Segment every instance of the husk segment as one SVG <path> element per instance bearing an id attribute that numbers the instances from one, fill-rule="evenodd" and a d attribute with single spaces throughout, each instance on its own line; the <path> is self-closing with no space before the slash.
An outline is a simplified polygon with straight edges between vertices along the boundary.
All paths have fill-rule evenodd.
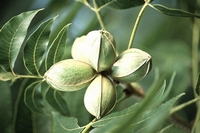
<path id="1" fill-rule="evenodd" d="M 140 80 L 146 76 L 149 72 L 151 68 L 152 63 L 151 62 L 151 56 L 147 53 L 141 50 L 134 48 L 127 50 L 122 53 L 118 56 L 117 60 L 114 64 L 112 68 L 111 75 L 115 80 L 119 80 L 118 81 L 127 83 L 136 82 Z"/>
<path id="2" fill-rule="evenodd" d="M 96 71 L 88 64 L 84 62 L 76 60 L 71 59 L 67 59 L 59 62 L 55 64 L 45 73 L 44 77 L 46 81 L 49 85 L 55 89 L 62 91 L 75 91 L 83 88 L 88 86 L 92 80 L 96 77 Z"/>
<path id="3" fill-rule="evenodd" d="M 96 117 L 98 119 L 105 115 L 111 111 L 115 105 L 116 101 L 116 90 L 113 82 L 108 78 L 101 75 L 100 75 L 94 79 L 88 87 L 85 93 L 84 100 L 84 102 L 85 106 L 89 113 L 90 113 Z"/>

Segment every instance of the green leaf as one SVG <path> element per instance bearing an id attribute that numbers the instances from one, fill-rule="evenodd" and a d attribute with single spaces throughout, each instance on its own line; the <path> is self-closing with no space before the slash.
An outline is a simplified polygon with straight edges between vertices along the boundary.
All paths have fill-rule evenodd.
<path id="1" fill-rule="evenodd" d="M 51 129 L 52 125 L 51 120 L 51 115 L 46 115 L 34 112 L 32 112 L 32 122 L 33 120 L 32 124 L 34 125 L 34 131 L 32 132 L 37 133 L 52 133 Z"/>
<path id="2" fill-rule="evenodd" d="M 0 33 L 0 66 L 2 66 L 5 71 L 10 71 L 15 75 L 13 68 L 14 68 L 15 62 L 20 51 L 20 49 L 21 47 L 27 32 L 28 27 L 33 18 L 36 14 L 36 13 L 40 11 L 41 9 L 37 10 L 22 13 L 12 18 L 1 28 Z"/>
<path id="3" fill-rule="evenodd" d="M 181 129 L 171 124 L 171 125 L 166 126 L 166 127 L 158 132 L 159 133 L 186 133 L 190 132 L 186 130 L 188 129 Z"/>
<path id="4" fill-rule="evenodd" d="M 52 112 L 52 120 L 53 122 L 52 133 L 80 133 L 83 129 L 85 127 L 81 127 L 76 123 L 78 122 L 76 118 L 71 117 L 67 117 L 63 116 L 58 113 L 54 112 Z"/>
<path id="5" fill-rule="evenodd" d="M 200 15 L 188 12 L 178 9 L 169 8 L 159 4 L 154 4 L 152 5 L 150 4 L 148 5 L 157 11 L 166 15 L 180 17 L 195 17 L 200 18 Z"/>
<path id="6" fill-rule="evenodd" d="M 60 92 L 50 87 L 49 86 L 45 94 L 45 97 L 48 103 L 57 111 L 63 115 L 68 116 L 69 116 L 69 110 L 67 104 L 65 100 L 60 93 Z"/>
<path id="7" fill-rule="evenodd" d="M 195 89 L 196 93 L 200 96 L 200 72 L 198 78 L 198 79 Z"/>
<path id="8" fill-rule="evenodd" d="M 115 116 L 117 117 L 113 119 L 108 122 L 107 124 L 94 129 L 91 133 L 112 132 L 119 133 L 124 132 L 128 133 L 141 131 L 145 130 L 145 133 L 147 132 L 151 132 L 149 130 L 155 132 L 158 124 L 162 124 L 163 118 L 166 118 L 167 114 L 168 116 L 169 111 L 172 106 L 177 100 L 179 98 L 184 94 L 181 94 L 177 96 L 168 101 L 156 108 L 150 110 L 144 111 L 144 112 L 137 109 L 134 111 L 139 111 L 134 113 L 123 114 L 123 116 Z M 148 130 L 146 130 L 147 127 Z M 143 106 L 145 106 L 144 104 Z M 136 116 L 137 114 L 137 118 Z"/>
<path id="9" fill-rule="evenodd" d="M 107 6 L 115 9 L 125 9 L 133 7 L 142 5 L 143 3 L 144 5 L 144 0 L 96 0 L 97 5 L 100 6 L 109 5 Z"/>
<path id="10" fill-rule="evenodd" d="M 69 27 L 69 23 L 68 25 L 64 26 L 58 34 L 56 38 L 55 38 L 53 42 L 49 48 L 46 56 L 45 63 L 46 70 L 48 70 L 52 65 L 61 60 L 65 50 L 66 45 L 67 33 Z"/>
<path id="11" fill-rule="evenodd" d="M 108 115 L 99 120 L 92 125 L 95 127 L 102 126 L 106 124 L 108 122 L 113 119 L 117 119 L 116 118 L 125 116 L 130 115 L 134 113 L 135 113 L 136 107 L 137 109 L 140 105 L 141 107 L 141 103 L 137 103 L 129 107 L 124 110 L 119 112 L 115 112 Z M 158 90 L 156 91 L 158 92 L 154 91 L 152 94 L 155 92 L 155 94 L 151 96 L 153 98 L 149 99 L 149 100 L 148 104 L 145 104 L 145 107 L 148 108 L 153 108 L 157 106 L 163 101 L 163 97 L 165 90 L 166 86 L 166 82 L 164 82 L 162 86 L 158 89 L 156 88 L 158 87 L 155 87 L 154 83 L 157 83 L 159 79 L 157 78 L 159 77 L 158 72 L 157 72 L 153 83 L 151 89 L 154 90 Z M 150 97 L 150 94 L 148 94 L 147 97 Z M 172 82 L 174 79 L 173 77 Z"/>
<path id="12" fill-rule="evenodd" d="M 12 98 L 16 97 L 17 98 L 12 100 L 14 100 L 13 119 L 12 123 L 14 128 L 14 129 L 16 133 L 31 132 L 33 132 L 32 115 L 32 111 L 25 105 L 24 100 L 24 94 L 25 88 L 29 85 L 31 80 L 27 79 L 22 80 L 24 81 L 20 81 L 20 84 L 18 81 L 13 84 L 12 89 L 15 92 L 12 94 L 16 95 Z M 17 89 L 17 93 L 16 91 Z"/>
<path id="13" fill-rule="evenodd" d="M 2 72 L 4 73 L 0 72 L 0 79 L 1 81 L 5 81 L 14 80 L 18 78 L 15 76 L 10 72 Z"/>
<path id="14" fill-rule="evenodd" d="M 142 132 L 149 133 L 156 132 L 161 128 L 162 124 L 166 119 L 169 114 L 169 112 L 173 105 L 180 97 L 184 95 L 184 94 L 185 93 L 181 94 L 164 103 L 157 108 L 155 108 L 151 110 L 146 111 L 143 113 L 142 114 L 137 122 L 135 122 L 132 124 L 130 124 L 129 132 L 136 132 L 141 131 L 142 128 L 147 128 Z"/>
<path id="15" fill-rule="evenodd" d="M 47 48 L 48 43 L 49 41 L 49 37 L 51 30 L 51 28 L 55 19 L 56 18 L 52 18 L 42 23 L 35 32 L 31 35 L 29 37 L 27 40 L 27 42 L 24 49 L 24 63 L 26 68 L 29 72 L 30 73 L 34 75 L 41 75 L 39 71 L 39 69 L 42 63 L 44 54 Z"/>
<path id="16" fill-rule="evenodd" d="M 147 106 L 149 106 L 149 108 L 155 107 L 162 103 L 166 98 L 169 94 L 172 88 L 173 83 L 175 78 L 176 73 L 173 73 L 172 77 L 171 78 L 168 86 L 167 87 L 166 89 L 166 83 L 165 79 L 164 82 L 162 86 L 160 87 L 161 88 L 156 91 L 158 92 L 152 92 L 156 94 L 151 97 L 153 97 L 151 101 L 149 102 Z M 152 89 L 153 91 L 153 88 Z"/>
<path id="17" fill-rule="evenodd" d="M 1 94 L 0 99 L 0 111 L 1 109 L 0 118 L 0 127 L 1 133 L 14 133 L 14 131 L 12 125 L 11 126 L 12 122 L 13 112 L 12 113 L 13 108 L 12 110 L 12 104 L 11 91 L 7 83 L 5 82 L 0 81 Z"/>
<path id="18" fill-rule="evenodd" d="M 95 127 L 102 126 L 106 124 L 108 122 L 113 119 L 117 119 L 116 118 L 125 116 L 130 115 L 134 113 L 135 113 L 136 108 L 140 108 L 138 107 L 141 106 L 142 103 L 137 103 L 129 107 L 124 110 L 119 112 L 115 112 L 108 115 L 99 120 L 92 125 Z M 158 90 L 157 91 L 153 96 L 151 96 L 152 98 L 150 99 L 148 104 L 145 104 L 146 109 L 147 107 L 150 108 L 158 106 L 162 101 L 163 96 L 166 86 L 166 82 L 164 82 L 160 89 L 157 89 L 153 83 L 151 89 L 152 88 L 154 90 Z M 160 79 L 156 78 L 158 77 L 158 71 L 155 77 L 154 83 L 158 81 Z M 150 96 L 148 93 L 147 97 Z M 155 87 L 156 88 L 153 88 L 152 87 Z"/>
<path id="19" fill-rule="evenodd" d="M 24 101 L 26 105 L 27 105 L 29 109 L 35 112 L 42 113 L 44 113 L 45 115 L 43 96 L 41 91 L 42 87 L 41 89 L 41 83 L 42 85 L 41 81 L 38 81 L 34 82 L 27 87 L 25 91 L 24 97 Z"/>
<path id="20" fill-rule="evenodd" d="M 194 125 L 192 129 L 193 132 L 198 132 L 200 129 L 200 102 L 198 101 L 196 102 L 197 106 L 197 112 L 195 120 Z M 198 98 L 200 98 L 200 94 L 199 96 L 200 90 L 200 72 L 198 78 L 197 83 L 195 89 L 196 94 Z"/>
<path id="21" fill-rule="evenodd" d="M 80 126 L 88 124 L 91 120 L 91 116 L 86 109 L 84 104 L 84 100 L 82 99 L 84 99 L 85 89 L 81 89 L 81 90 L 73 92 L 65 92 L 63 97 L 66 99 L 68 106 L 70 110 L 70 115 L 77 118 L 79 120 L 79 124 L 82 125 Z"/>
<path id="22" fill-rule="evenodd" d="M 145 99 L 139 103 L 131 106 L 124 110 L 120 112 L 112 113 L 108 115 L 94 123 L 93 124 L 94 127 L 99 127 L 100 129 L 109 128 L 109 126 L 107 127 L 107 125 L 111 124 L 113 122 L 114 124 L 116 120 L 117 121 L 121 121 L 122 122 L 118 124 L 120 125 L 115 125 L 116 126 L 115 127 L 119 126 L 120 128 L 123 122 L 124 125 L 122 126 L 125 126 L 130 125 L 130 121 L 132 121 L 132 123 L 137 122 L 141 115 L 148 110 L 155 110 L 151 108 L 157 108 L 158 105 L 163 101 L 165 97 L 162 97 L 168 95 L 164 93 L 165 91 L 166 83 L 164 82 L 162 86 L 160 88 L 157 86 L 156 85 L 157 82 L 159 82 L 159 76 L 158 71 L 156 71 L 155 78 L 153 83 Z M 173 74 L 172 78 L 171 78 L 169 87 L 167 88 L 170 90 L 173 83 L 174 78 L 175 74 Z M 108 131 L 115 132 L 116 132 L 114 128 L 112 130 L 112 128 Z M 126 127 L 122 127 L 122 129 L 117 129 L 120 130 L 128 128 Z M 93 131 L 100 131 L 99 129 L 97 130 L 97 129 Z M 109 125 L 111 126 L 115 126 L 114 125 Z M 121 132 L 123 132 L 122 130 Z M 168 91 L 167 92 L 168 94 Z M 122 119 L 124 120 L 121 120 Z"/>
<path id="23" fill-rule="evenodd" d="M 99 127 L 104 126 L 109 122 L 112 120 L 122 117 L 124 117 L 128 115 L 134 114 L 135 113 L 135 109 L 137 108 L 139 104 L 137 103 L 136 103 L 131 106 L 121 111 L 112 113 L 106 116 L 95 122 L 94 122 L 92 126 L 95 127 Z"/>

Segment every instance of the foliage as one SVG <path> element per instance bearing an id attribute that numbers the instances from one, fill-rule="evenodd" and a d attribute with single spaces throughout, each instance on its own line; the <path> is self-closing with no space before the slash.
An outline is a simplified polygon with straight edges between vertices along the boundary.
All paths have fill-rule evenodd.
<path id="1" fill-rule="evenodd" d="M 162 132 L 190 132 L 197 133 L 200 129 L 200 98 L 199 93 L 200 89 L 199 63 L 198 54 L 199 32 L 200 26 L 198 18 L 200 18 L 198 6 L 194 8 L 195 2 L 182 2 L 189 8 L 182 9 L 175 7 L 172 8 L 162 1 L 136 0 L 131 1 L 125 0 L 81 0 L 73 1 L 68 0 L 66 6 L 59 3 L 55 4 L 52 0 L 48 5 L 38 9 L 33 10 L 24 8 L 25 12 L 19 8 L 20 15 L 11 14 L 12 19 L 8 20 L 2 16 L 1 23 L 5 23 L 0 30 L 0 108 L 1 112 L 0 117 L 0 133 L 43 132 L 48 133 L 84 133 L 88 132 L 95 133 L 107 132 L 120 133 L 143 132 L 147 133 Z M 103 29 L 109 31 L 115 39 L 116 43 L 117 55 L 126 49 L 137 47 L 146 51 L 151 54 L 153 65 L 152 70 L 142 81 L 135 83 L 119 83 L 108 76 L 107 82 L 106 86 L 115 84 L 114 90 L 117 91 L 117 104 L 113 103 L 108 112 L 96 118 L 88 113 L 84 103 L 84 95 L 87 88 L 71 92 L 56 89 L 46 83 L 45 73 L 49 71 L 51 67 L 63 60 L 71 58 L 71 47 L 76 38 L 86 34 L 95 29 Z M 109 72 L 110 64 L 107 71 L 96 72 L 104 76 Z M 71 66 L 74 69 L 68 69 L 72 74 L 76 67 Z M 103 85 L 99 84 L 95 89 L 101 89 Z M 192 108 L 196 112 L 191 112 L 186 109 Z M 104 99 L 108 103 L 110 96 Z M 86 79 L 87 73 L 81 76 Z M 188 33 L 191 24 L 193 28 Z M 56 79 L 56 75 L 50 75 Z M 102 103 L 96 103 L 101 107 Z M 56 17 L 57 13 L 62 15 Z M 177 26 L 174 21 L 179 22 Z M 10 10 L 8 5 L 6 10 Z M 188 28 L 182 28 L 183 25 Z M 107 41 L 110 43 L 110 37 Z M 48 14 L 51 9 L 52 13 Z M 95 12 L 96 16 L 91 13 Z M 92 95 L 89 99 L 93 99 Z M 93 101 L 93 106 L 96 106 Z"/>

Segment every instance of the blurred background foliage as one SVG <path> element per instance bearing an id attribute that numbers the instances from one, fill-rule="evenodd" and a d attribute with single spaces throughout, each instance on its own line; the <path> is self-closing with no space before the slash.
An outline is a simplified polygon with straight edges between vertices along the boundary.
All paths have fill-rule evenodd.
<path id="1" fill-rule="evenodd" d="M 152 70 L 148 76 L 139 82 L 145 92 L 146 92 L 152 83 L 155 75 L 155 68 L 159 68 L 161 83 L 165 78 L 168 82 L 173 72 L 176 72 L 176 77 L 174 82 L 172 91 L 170 92 L 169 99 L 183 92 L 187 94 L 180 99 L 179 103 L 187 101 L 193 98 L 191 67 L 192 22 L 195 20 L 192 18 L 170 17 L 157 12 L 154 10 L 148 7 L 145 11 L 143 15 L 137 31 L 133 46 L 148 52 L 152 56 L 153 62 L 153 66 Z M 74 0 L 1 0 L 0 9 L 0 28 L 12 17 L 22 12 L 35 9 L 44 8 L 34 19 L 29 29 L 30 34 L 35 29 L 37 25 L 47 19 L 58 15 L 53 27 L 53 31 L 51 35 L 51 40 L 56 36 L 63 26 L 69 23 L 71 23 L 68 33 L 67 45 L 64 59 L 65 58 L 71 58 L 70 50 L 75 38 L 85 34 L 92 30 L 96 30 L 101 28 L 96 18 L 95 13 L 81 3 Z M 141 6 L 122 10 L 118 10 L 107 8 L 105 8 L 101 11 L 106 28 L 115 38 L 118 52 L 124 51 L 127 47 L 134 23 Z M 84 108 L 82 98 L 83 98 L 84 90 L 77 92 L 67 93 L 64 95 L 67 100 L 72 102 L 71 103 L 72 114 L 79 119 L 80 125 L 84 125 L 90 121 L 84 111 L 77 113 L 81 107 Z M 187 11 L 195 12 L 200 15 L 200 2 L 193 0 L 154 0 L 153 3 L 163 4 L 168 7 L 177 8 Z M 182 110 L 179 114 L 181 114 L 182 118 L 190 123 L 194 119 L 195 113 L 195 103 Z M 122 102 L 118 107 L 123 108 L 127 107 L 135 102 L 135 98 L 131 98 Z M 18 93 L 18 90 L 12 89 L 12 97 L 15 102 L 15 93 Z M 77 111 L 76 107 L 80 107 Z M 198 21 L 199 25 L 200 21 Z"/>

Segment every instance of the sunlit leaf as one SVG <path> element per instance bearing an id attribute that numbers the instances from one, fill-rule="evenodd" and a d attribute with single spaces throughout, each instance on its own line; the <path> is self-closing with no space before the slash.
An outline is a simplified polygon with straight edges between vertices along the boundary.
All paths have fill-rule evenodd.
<path id="1" fill-rule="evenodd" d="M 24 98 L 25 103 L 29 108 L 31 110 L 35 112 L 41 113 L 45 113 L 44 106 L 44 101 L 43 96 L 41 90 L 42 89 L 41 86 L 41 81 L 38 81 L 34 82 L 27 87 L 25 91 Z"/>
<path id="2" fill-rule="evenodd" d="M 1 28 L 0 33 L 0 64 L 5 70 L 10 72 L 10 71 L 14 74 L 15 74 L 13 70 L 15 63 L 16 60 L 23 42 L 27 32 L 28 27 L 33 18 L 36 14 L 36 13 L 40 11 L 41 9 L 40 10 L 36 10 L 22 13 L 12 18 Z"/>
<path id="3" fill-rule="evenodd" d="M 34 75 L 40 75 L 39 69 L 41 65 L 43 60 L 43 56 L 47 48 L 48 43 L 49 41 L 49 37 L 51 30 L 51 28 L 55 19 L 56 18 L 52 18 L 42 23 L 38 28 L 28 39 L 24 49 L 24 63 L 26 67 L 29 72 L 30 73 Z"/>
<path id="4" fill-rule="evenodd" d="M 59 61 L 60 61 L 64 53 L 66 45 L 67 33 L 69 25 L 69 24 L 67 25 L 61 29 L 61 30 L 58 34 L 54 41 L 53 42 L 50 46 L 47 53 L 45 61 L 45 66 L 47 71 L 53 64 L 54 64 Z"/>
<path id="5" fill-rule="evenodd" d="M 157 11 L 162 13 L 166 15 L 180 17 L 195 17 L 200 18 L 200 15 L 188 12 L 178 9 L 169 8 L 159 4 L 155 4 L 151 5 L 150 3 L 150 7 L 151 7 Z"/>
<path id="6" fill-rule="evenodd" d="M 52 131 L 53 129 L 52 133 L 80 133 L 83 129 L 83 127 L 81 127 L 76 123 L 78 122 L 76 118 L 71 117 L 67 117 L 63 116 L 58 113 L 54 112 L 52 112 L 52 118 L 53 124 Z"/>
<path id="7" fill-rule="evenodd" d="M 47 92 L 46 90 L 45 96 L 47 101 L 54 109 L 62 114 L 62 115 L 69 116 L 69 110 L 66 102 L 60 93 L 60 92 L 52 88 L 48 87 Z"/>

